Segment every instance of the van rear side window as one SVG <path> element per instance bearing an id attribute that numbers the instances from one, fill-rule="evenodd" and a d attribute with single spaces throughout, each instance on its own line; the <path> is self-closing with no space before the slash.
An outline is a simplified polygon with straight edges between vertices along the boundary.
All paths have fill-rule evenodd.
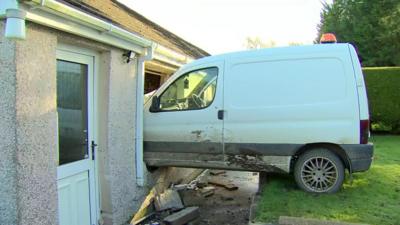
<path id="1" fill-rule="evenodd" d="M 225 87 L 226 104 L 232 107 L 249 108 L 269 107 L 323 103 L 336 101 L 340 101 L 346 97 L 346 79 L 342 62 L 338 59 L 334 58 L 325 58 L 323 59 L 305 59 L 283 60 L 243 63 L 232 66 L 229 79 L 225 79 L 226 82 Z"/>

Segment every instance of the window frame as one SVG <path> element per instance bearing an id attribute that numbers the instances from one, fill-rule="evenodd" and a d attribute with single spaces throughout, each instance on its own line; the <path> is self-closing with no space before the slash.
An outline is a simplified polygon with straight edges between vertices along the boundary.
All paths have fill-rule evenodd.
<path id="1" fill-rule="evenodd" d="M 214 95 L 211 101 L 207 106 L 199 108 L 191 109 L 181 109 L 183 110 L 178 109 L 168 110 L 164 110 L 160 108 L 159 111 L 155 112 L 151 112 L 153 113 L 168 112 L 176 112 L 189 111 L 202 110 L 207 108 L 211 106 L 214 102 L 215 98 L 217 94 L 218 80 L 219 74 L 219 70 L 220 70 L 218 66 L 210 66 L 208 67 L 200 68 L 192 70 L 189 71 L 182 74 L 178 77 L 165 88 L 157 97 L 160 99 L 163 94 L 167 91 L 169 87 L 182 77 L 191 73 L 203 70 L 216 68 L 215 69 L 217 70 L 216 80 L 216 86 Z"/>

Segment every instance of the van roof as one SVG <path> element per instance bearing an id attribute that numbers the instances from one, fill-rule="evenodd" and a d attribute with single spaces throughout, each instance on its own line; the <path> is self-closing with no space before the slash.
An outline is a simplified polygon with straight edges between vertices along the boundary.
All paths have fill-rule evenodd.
<path id="1" fill-rule="evenodd" d="M 241 51 L 222 54 L 210 56 L 198 59 L 186 65 L 182 68 L 203 64 L 230 59 L 247 58 L 255 58 L 259 56 L 278 55 L 292 55 L 301 54 L 303 55 L 309 53 L 327 52 L 348 51 L 351 45 L 347 43 L 342 43 L 338 44 L 319 44 L 299 46 L 293 46 L 272 48 L 268 48 L 252 50 Z"/>

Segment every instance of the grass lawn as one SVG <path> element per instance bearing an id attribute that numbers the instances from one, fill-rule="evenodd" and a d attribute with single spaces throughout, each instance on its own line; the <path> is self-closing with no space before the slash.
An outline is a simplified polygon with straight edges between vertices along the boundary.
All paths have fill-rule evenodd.
<path id="1" fill-rule="evenodd" d="M 374 159 L 371 169 L 366 172 L 355 174 L 352 186 L 347 178 L 343 187 L 338 193 L 329 195 L 320 195 L 307 193 L 303 192 L 297 188 L 293 177 L 289 176 L 273 176 L 263 190 L 261 199 L 259 203 L 256 220 L 260 222 L 277 222 L 280 216 L 290 216 L 331 220 L 337 220 L 349 222 L 358 222 L 378 225 L 393 224 L 400 225 L 400 136 L 375 136 L 371 139 L 375 146 Z"/>

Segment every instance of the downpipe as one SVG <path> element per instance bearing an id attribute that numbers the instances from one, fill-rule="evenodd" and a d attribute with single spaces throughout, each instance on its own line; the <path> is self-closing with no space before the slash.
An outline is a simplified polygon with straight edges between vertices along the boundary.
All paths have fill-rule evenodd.
<path id="1" fill-rule="evenodd" d="M 144 87 L 145 65 L 145 61 L 153 60 L 154 49 L 153 45 L 145 49 L 147 50 L 145 54 L 138 57 L 137 64 L 137 78 L 136 101 L 136 128 L 135 136 L 136 169 L 136 181 L 138 186 L 143 187 L 144 185 L 144 176 L 143 143 L 143 123 L 144 101 Z"/>
<path id="2" fill-rule="evenodd" d="M 18 39 L 22 40 L 25 39 L 26 35 L 25 20 L 26 16 L 26 12 L 23 10 L 19 9 L 18 1 L 14 0 L 3 0 L 1 4 L 0 5 L 0 18 L 4 18 L 6 19 L 5 28 L 5 37 L 11 39 Z"/>

